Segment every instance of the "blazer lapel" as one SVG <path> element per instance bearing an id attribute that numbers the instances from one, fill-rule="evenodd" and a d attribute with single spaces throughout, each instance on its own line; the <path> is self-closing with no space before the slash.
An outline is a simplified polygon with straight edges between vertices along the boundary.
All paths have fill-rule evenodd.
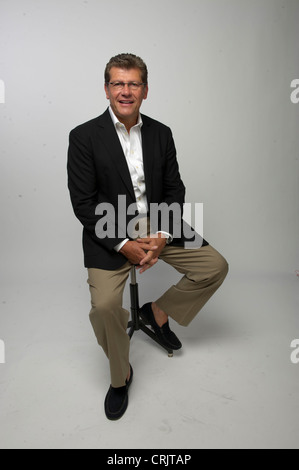
<path id="1" fill-rule="evenodd" d="M 153 148 L 153 141 L 150 123 L 146 118 L 147 117 L 142 115 L 142 119 L 143 123 L 141 130 L 142 140 L 143 160 L 144 170 L 146 189 L 147 198 L 148 202 L 151 201 L 152 187 L 152 168 L 153 160 L 152 156 Z"/>
<path id="2" fill-rule="evenodd" d="M 110 115 L 108 108 L 103 115 L 99 117 L 99 124 L 102 129 L 101 137 L 109 153 L 115 164 L 115 167 L 127 188 L 128 191 L 133 200 L 135 201 L 135 196 L 131 178 L 127 162 L 118 137 L 112 121 Z"/>

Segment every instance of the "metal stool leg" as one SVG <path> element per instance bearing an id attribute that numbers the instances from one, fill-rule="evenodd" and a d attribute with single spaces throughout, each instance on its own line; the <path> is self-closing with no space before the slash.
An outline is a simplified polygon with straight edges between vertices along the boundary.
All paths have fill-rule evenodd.
<path id="1" fill-rule="evenodd" d="M 139 304 L 138 285 L 136 281 L 136 273 L 135 266 L 132 266 L 130 273 L 131 277 L 130 290 L 131 312 L 131 320 L 128 324 L 128 328 L 130 328 L 129 334 L 130 338 L 131 338 L 135 330 L 139 330 L 140 328 L 140 323 L 141 319 L 139 317 Z"/>
<path id="2" fill-rule="evenodd" d="M 139 313 L 139 301 L 138 284 L 136 280 L 136 270 L 135 266 L 132 266 L 130 274 L 131 276 L 130 290 L 131 312 L 131 321 L 129 321 L 128 326 L 130 329 L 128 333 L 131 339 L 134 332 L 140 329 L 168 352 L 168 356 L 171 357 L 173 356 L 173 350 L 167 347 L 161 343 L 155 333 L 151 330 L 140 316 Z"/>

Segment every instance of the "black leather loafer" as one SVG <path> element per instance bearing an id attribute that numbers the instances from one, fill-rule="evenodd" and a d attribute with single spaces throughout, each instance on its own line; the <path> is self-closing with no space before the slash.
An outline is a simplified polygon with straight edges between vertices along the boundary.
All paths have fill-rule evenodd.
<path id="1" fill-rule="evenodd" d="M 125 412 L 127 408 L 128 404 L 128 390 L 132 382 L 133 378 L 133 370 L 130 364 L 130 377 L 125 386 L 115 388 L 111 386 L 110 387 L 106 396 L 104 405 L 105 409 L 105 413 L 108 419 L 113 420 L 117 420 L 121 418 Z"/>
<path id="2" fill-rule="evenodd" d="M 151 303 L 146 303 L 140 310 L 140 314 L 143 319 L 151 325 L 153 329 L 161 343 L 162 343 L 167 347 L 173 350 L 178 350 L 183 346 L 177 337 L 174 332 L 172 332 L 169 326 L 169 322 L 168 321 L 161 327 L 156 323 L 152 309 Z"/>

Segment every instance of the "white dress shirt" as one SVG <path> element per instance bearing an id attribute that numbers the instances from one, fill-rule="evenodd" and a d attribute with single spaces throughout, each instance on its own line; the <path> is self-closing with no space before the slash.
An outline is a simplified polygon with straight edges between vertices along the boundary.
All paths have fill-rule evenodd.
<path id="1" fill-rule="evenodd" d="M 114 124 L 127 162 L 131 177 L 136 199 L 138 212 L 146 215 L 148 210 L 143 164 L 142 140 L 141 135 L 142 119 L 140 114 L 136 125 L 131 128 L 129 134 L 124 124 L 119 121 L 109 106 L 110 114 Z"/>
<path id="2" fill-rule="evenodd" d="M 144 214 L 146 218 L 148 207 L 146 195 L 146 190 L 143 163 L 142 140 L 141 132 L 142 120 L 140 113 L 139 115 L 137 124 L 130 129 L 130 134 L 126 129 L 125 125 L 118 120 L 110 105 L 109 111 L 123 150 L 129 168 L 139 214 Z M 129 239 L 125 239 L 121 243 L 114 247 L 116 251 L 120 250 Z M 170 234 L 160 231 L 162 233 L 171 238 Z"/>

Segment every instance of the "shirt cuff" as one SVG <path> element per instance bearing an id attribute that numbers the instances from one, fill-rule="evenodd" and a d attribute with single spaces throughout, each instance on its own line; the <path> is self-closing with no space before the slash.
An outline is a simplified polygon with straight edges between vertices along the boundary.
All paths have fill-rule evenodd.
<path id="1" fill-rule="evenodd" d="M 128 242 L 126 241 L 130 241 L 129 240 L 128 238 L 124 240 L 120 243 L 114 247 L 114 250 L 118 252 L 119 252 L 122 247 Z"/>
<path id="2" fill-rule="evenodd" d="M 165 235 L 167 239 L 166 244 L 168 244 L 172 242 L 173 238 L 168 232 L 163 231 L 159 231 L 155 233 L 161 233 Z"/>

